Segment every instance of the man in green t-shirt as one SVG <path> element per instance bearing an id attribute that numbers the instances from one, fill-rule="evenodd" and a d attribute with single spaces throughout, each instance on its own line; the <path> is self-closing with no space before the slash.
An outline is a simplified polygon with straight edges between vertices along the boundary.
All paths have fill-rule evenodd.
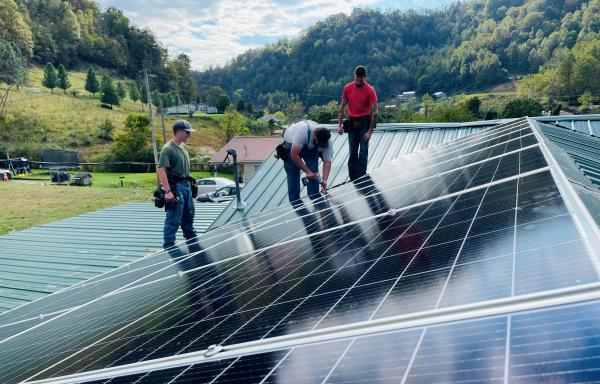
<path id="1" fill-rule="evenodd" d="M 167 250 L 172 248 L 175 244 L 177 230 L 180 226 L 187 241 L 193 239 L 197 236 L 194 225 L 194 218 L 195 210 L 189 178 L 190 161 L 188 153 L 185 148 L 185 144 L 194 130 L 189 122 L 185 120 L 177 120 L 173 126 L 174 138 L 161 148 L 157 171 L 164 194 L 166 215 L 164 226 L 164 235 L 163 248 Z"/>

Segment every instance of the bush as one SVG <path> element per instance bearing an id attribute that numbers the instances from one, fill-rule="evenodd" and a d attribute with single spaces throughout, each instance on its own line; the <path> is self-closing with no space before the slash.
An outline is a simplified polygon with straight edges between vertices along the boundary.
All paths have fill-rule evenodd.
<path id="1" fill-rule="evenodd" d="M 527 98 L 518 98 L 511 101 L 506 105 L 503 113 L 503 117 L 508 118 L 515 118 L 527 116 L 533 117 L 536 116 L 540 116 L 542 113 L 542 105 L 538 102 L 534 100 Z"/>
<path id="2" fill-rule="evenodd" d="M 115 126 L 114 125 L 110 120 L 106 119 L 99 127 L 98 129 L 99 131 L 97 135 L 98 138 L 106 142 L 109 142 L 114 140 L 113 135 L 115 130 Z"/>

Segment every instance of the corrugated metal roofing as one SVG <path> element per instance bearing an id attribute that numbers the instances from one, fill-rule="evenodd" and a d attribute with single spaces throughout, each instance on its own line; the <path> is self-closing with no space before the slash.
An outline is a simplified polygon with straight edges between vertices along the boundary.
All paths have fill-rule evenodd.
<path id="1" fill-rule="evenodd" d="M 552 123 L 540 123 L 540 127 L 545 136 L 565 150 L 571 157 L 583 173 L 586 176 L 596 185 L 600 186 L 600 138 L 589 135 L 578 130 L 566 130 Z"/>
<path id="2" fill-rule="evenodd" d="M 237 162 L 261 162 L 268 158 L 275 148 L 281 141 L 282 137 L 265 137 L 237 136 L 232 139 L 212 157 L 211 162 L 222 162 L 227 156 L 227 149 L 232 148 L 237 151 Z"/>
<path id="3" fill-rule="evenodd" d="M 0 263 L 2 267 L 0 274 L 0 312 L 10 309 L 90 278 L 161 249 L 162 245 L 162 232 L 165 212 L 148 203 L 129 203 L 118 206 L 27 229 L 22 231 L 0 236 Z M 227 203 L 204 203 L 196 205 L 195 225 L 198 231 L 205 232 L 213 221 L 227 205 Z"/>

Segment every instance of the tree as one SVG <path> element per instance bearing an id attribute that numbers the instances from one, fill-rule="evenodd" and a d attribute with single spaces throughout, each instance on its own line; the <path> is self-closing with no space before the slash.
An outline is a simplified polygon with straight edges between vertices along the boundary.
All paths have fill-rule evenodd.
<path id="1" fill-rule="evenodd" d="M 58 68 L 58 77 L 57 75 L 58 83 L 58 87 L 62 89 L 63 89 L 64 94 L 66 94 L 66 89 L 70 88 L 71 86 L 68 76 L 68 74 L 65 68 L 61 63 Z"/>
<path id="2" fill-rule="evenodd" d="M 85 90 L 86 90 L 94 95 L 100 90 L 100 85 L 98 81 L 94 70 L 90 67 L 88 70 L 86 80 L 85 86 Z"/>
<path id="3" fill-rule="evenodd" d="M 45 68 L 44 77 L 42 81 L 42 85 L 47 88 L 51 89 L 51 90 L 53 94 L 53 89 L 57 87 L 58 83 L 58 77 L 56 71 L 54 67 L 51 63 L 47 63 Z"/>
<path id="4" fill-rule="evenodd" d="M 121 100 L 125 98 L 126 96 L 126 90 L 122 82 L 118 82 L 117 85 L 116 90 L 117 94 Z"/>
<path id="5" fill-rule="evenodd" d="M 231 103 L 229 96 L 228 96 L 225 94 L 221 95 L 220 95 L 217 101 L 216 106 L 217 110 L 220 112 L 224 112 L 226 109 Z"/>
<path id="6" fill-rule="evenodd" d="M 234 136 L 245 135 L 249 135 L 249 129 L 244 126 L 244 117 L 238 112 L 237 112 L 233 106 L 227 107 L 221 120 L 219 124 L 221 131 L 222 140 L 224 144 L 230 141 Z"/>
<path id="7" fill-rule="evenodd" d="M 136 84 L 135 82 L 131 82 L 130 84 L 129 82 L 129 94 L 130 98 L 133 102 L 137 102 L 140 98 L 140 94 Z"/>
<path id="8" fill-rule="evenodd" d="M 287 120 L 288 124 L 296 121 L 300 119 L 303 113 L 304 107 L 302 103 L 303 102 L 296 101 L 289 103 L 286 109 Z"/>
<path id="9" fill-rule="evenodd" d="M 478 117 L 480 116 L 480 107 L 481 103 L 478 97 L 472 97 L 468 99 L 467 98 L 465 105 L 467 111 L 473 115 L 473 116 Z"/>
<path id="10" fill-rule="evenodd" d="M 120 101 L 115 88 L 113 84 L 112 79 L 108 76 L 103 76 L 101 84 L 101 102 L 106 104 L 113 105 L 119 105 Z"/>
<path id="11" fill-rule="evenodd" d="M 150 120 L 148 116 L 144 114 L 129 114 L 125 120 L 125 129 L 124 133 L 117 135 L 115 140 L 115 144 L 112 151 L 116 161 L 154 161 L 151 145 L 151 141 Z"/>
<path id="12" fill-rule="evenodd" d="M 0 40 L 13 43 L 21 53 L 24 58 L 29 58 L 32 56 L 34 43 L 31 28 L 21 14 L 17 5 L 14 0 L 2 0 L 0 3 Z"/>
<path id="13" fill-rule="evenodd" d="M 314 106 L 309 109 L 308 115 L 309 119 L 315 121 L 319 123 L 330 123 L 332 119 L 336 119 L 338 115 L 339 106 L 337 101 L 332 101 L 327 104 L 320 106 Z"/>
<path id="14" fill-rule="evenodd" d="M 19 49 L 15 44 L 0 40 L 0 82 L 8 84 L 8 86 L 0 97 L 0 116 L 2 116 L 12 86 L 18 86 L 25 81 L 26 75 L 26 62 Z"/>
<path id="15" fill-rule="evenodd" d="M 245 111 L 245 105 L 244 101 L 240 99 L 237 103 L 236 108 L 237 111 L 241 113 L 244 113 Z"/>
<path id="16" fill-rule="evenodd" d="M 542 111 L 542 105 L 538 102 L 534 100 L 526 98 L 518 98 L 508 102 L 505 108 L 503 113 L 503 117 L 508 118 L 515 118 L 527 116 L 533 117 L 534 116 L 540 116 Z"/>
<path id="17" fill-rule="evenodd" d="M 435 100 L 428 94 L 426 94 L 422 96 L 421 101 L 422 106 L 424 109 L 424 113 L 427 118 L 432 112 L 435 105 Z"/>
<path id="18" fill-rule="evenodd" d="M 577 108 L 581 111 L 588 111 L 591 107 L 593 104 L 593 97 L 591 92 L 589 91 L 585 91 L 577 100 L 580 104 L 581 105 Z"/>

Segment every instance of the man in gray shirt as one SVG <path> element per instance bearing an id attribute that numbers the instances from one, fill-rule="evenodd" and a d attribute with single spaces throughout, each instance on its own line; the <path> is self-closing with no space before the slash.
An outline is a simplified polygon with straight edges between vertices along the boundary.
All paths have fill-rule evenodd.
<path id="1" fill-rule="evenodd" d="M 331 135 L 328 129 L 322 127 L 318 127 L 317 123 L 310 121 L 301 121 L 289 126 L 284 133 L 284 140 L 287 150 L 287 156 L 284 157 L 284 168 L 287 175 L 288 197 L 290 202 L 294 203 L 300 199 L 300 171 L 304 172 L 308 181 L 307 188 L 308 196 L 313 199 L 319 196 L 319 182 L 324 193 L 327 189 L 327 182 L 331 167 L 331 162 L 333 155 L 333 150 L 329 144 Z M 321 156 L 323 160 L 323 173 L 321 180 L 318 173 L 318 160 Z"/>
<path id="2" fill-rule="evenodd" d="M 185 148 L 185 144 L 194 130 L 189 122 L 185 120 L 177 120 L 173 126 L 174 138 L 164 145 L 160 153 L 157 171 L 164 194 L 164 198 L 167 203 L 165 207 L 166 214 L 163 231 L 164 239 L 163 248 L 169 251 L 175 244 L 177 232 L 180 226 L 187 241 L 196 238 L 196 232 L 194 226 L 194 220 L 195 210 L 189 178 L 190 163 L 188 153 Z"/>

